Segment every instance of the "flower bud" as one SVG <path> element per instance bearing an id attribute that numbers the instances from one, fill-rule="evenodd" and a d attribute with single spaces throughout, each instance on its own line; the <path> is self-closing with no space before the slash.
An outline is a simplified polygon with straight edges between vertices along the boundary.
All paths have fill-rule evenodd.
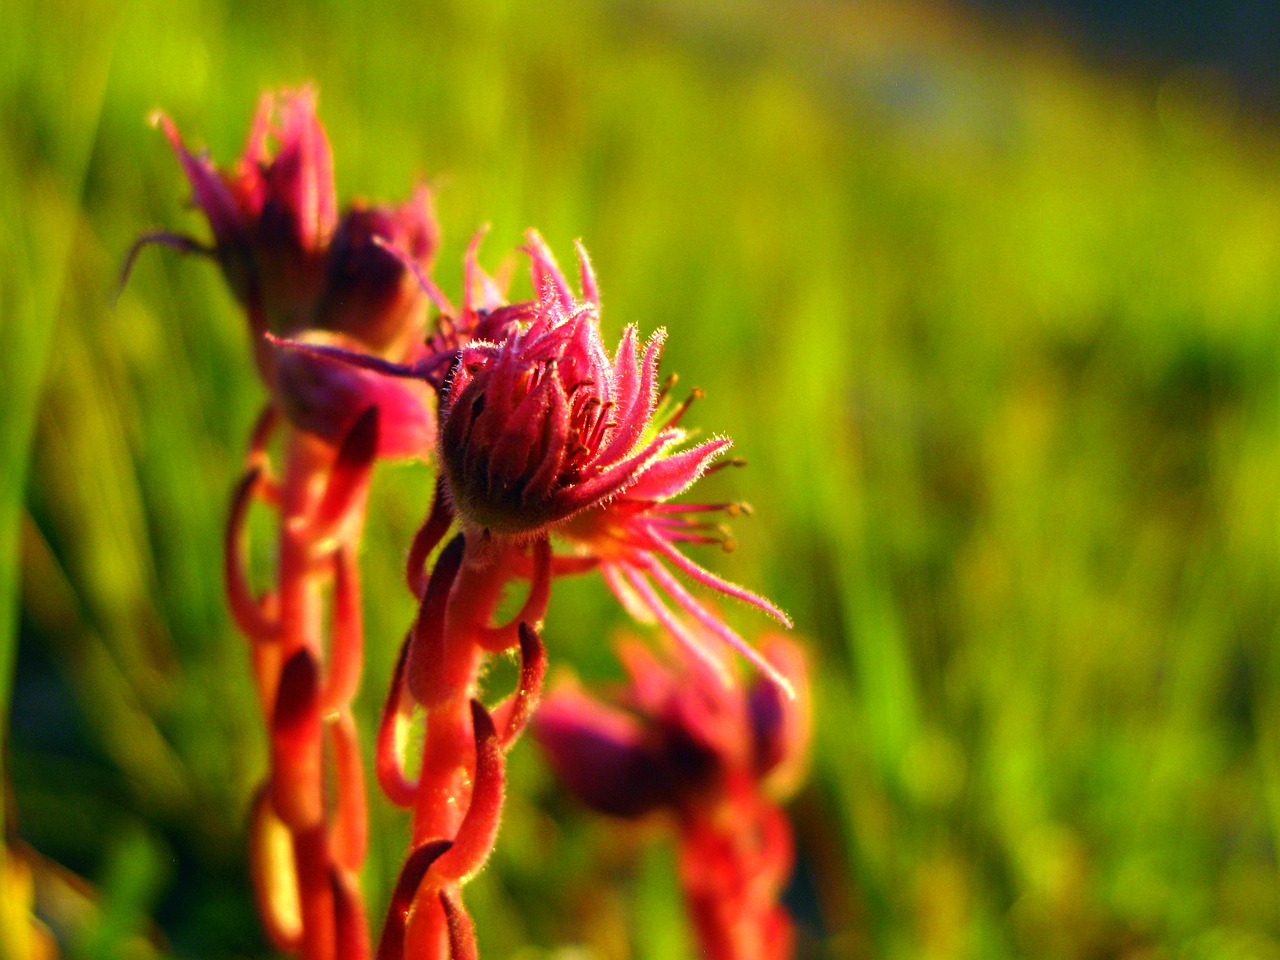
<path id="1" fill-rule="evenodd" d="M 329 142 L 315 114 L 315 91 L 307 88 L 262 97 L 243 154 L 230 172 L 220 172 L 206 156 L 189 153 L 170 118 L 159 113 L 156 118 L 171 143 L 192 186 L 195 201 L 207 217 L 214 236 L 214 252 L 235 295 L 247 307 L 256 334 L 268 329 L 280 335 L 307 325 L 324 287 L 327 249 L 336 224 L 336 205 Z M 273 156 L 268 141 L 272 138 L 279 144 Z"/>
<path id="2" fill-rule="evenodd" d="M 648 739 L 642 722 L 631 714 L 596 701 L 575 687 L 565 686 L 545 699 L 533 721 L 535 736 L 564 786 L 588 807 L 605 814 L 625 818 L 638 818 L 670 803 L 671 786 L 665 759 Z"/>
<path id="3" fill-rule="evenodd" d="M 205 156 L 189 152 L 172 121 L 161 113 L 155 118 L 172 144 L 213 233 L 212 250 L 233 293 L 247 311 L 260 370 L 266 380 L 272 380 L 274 353 L 261 344 L 262 333 L 294 338 L 302 330 L 321 329 L 353 338 L 362 350 L 396 362 L 408 359 L 422 341 L 428 300 L 404 262 L 428 267 L 439 241 L 428 192 L 422 187 L 411 201 L 396 208 L 355 206 L 338 219 L 329 141 L 315 113 L 315 90 L 306 87 L 262 97 L 243 154 L 230 170 L 221 171 Z M 139 243 L 162 242 L 188 250 L 204 250 L 197 241 L 169 234 L 152 234 Z"/>
<path id="4" fill-rule="evenodd" d="M 766 643 L 766 655 L 789 680 L 797 695 L 789 698 L 772 680 L 760 678 L 749 691 L 726 662 L 723 674 L 678 646 L 670 658 L 660 658 L 642 644 L 627 641 L 619 647 L 631 684 L 608 703 L 591 698 L 575 684 L 563 684 L 545 698 L 534 721 L 535 735 L 564 785 L 590 808 L 615 816 L 636 817 L 662 807 L 686 814 L 718 804 L 732 777 L 776 790 L 780 773 L 786 772 L 789 789 L 796 784 L 808 745 L 807 680 L 801 648 L 775 634 Z"/>
<path id="5" fill-rule="evenodd" d="M 411 201 L 397 208 L 355 206 L 343 218 L 334 235 L 329 252 L 327 287 L 316 308 L 314 326 L 353 337 L 368 351 L 384 357 L 405 357 L 423 341 L 427 304 L 420 285 L 401 260 L 403 256 L 425 268 L 429 265 L 440 240 L 428 192 L 422 187 Z"/>
<path id="6" fill-rule="evenodd" d="M 305 88 L 262 97 L 243 154 L 230 170 L 220 172 L 206 156 L 190 153 L 168 116 L 156 117 L 174 148 L 214 236 L 211 251 L 194 240 L 170 234 L 149 234 L 134 247 L 156 242 L 215 255 L 232 290 L 248 312 L 257 366 L 290 423 L 335 445 L 341 443 L 357 417 L 372 405 L 379 409 L 379 456 L 427 456 L 434 446 L 435 430 L 432 391 L 425 384 L 390 380 L 313 353 L 278 349 L 263 335 L 337 347 L 392 362 L 411 360 L 421 351 L 429 299 L 413 273 L 428 268 L 439 242 L 428 190 L 421 187 L 411 201 L 395 208 L 356 205 L 338 219 L 329 142 L 316 116 L 314 89 Z"/>

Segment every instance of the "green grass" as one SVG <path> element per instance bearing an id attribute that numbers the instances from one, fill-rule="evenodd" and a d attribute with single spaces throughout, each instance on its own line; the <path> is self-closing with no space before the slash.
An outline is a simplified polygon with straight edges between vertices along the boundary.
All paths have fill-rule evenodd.
<path id="1" fill-rule="evenodd" d="M 79 935 L 73 956 L 114 957 L 154 919 L 174 957 L 263 957 L 240 849 L 245 806 L 263 771 L 262 737 L 244 651 L 223 609 L 218 570 L 221 524 L 261 391 L 251 373 L 241 319 L 211 266 L 152 250 L 114 305 L 115 271 L 134 236 L 156 226 L 201 232 L 176 162 L 145 116 L 160 106 L 221 161 L 236 155 L 259 89 L 315 79 L 335 150 L 340 194 L 398 200 L 420 175 L 435 183 L 447 241 L 438 276 L 456 291 L 465 240 L 484 222 L 491 264 L 536 224 L 559 252 L 584 237 L 603 283 L 606 330 L 670 328 L 666 367 L 708 390 L 691 420 L 732 437 L 752 468 L 710 478 L 706 495 L 748 498 L 757 514 L 736 524 L 738 552 L 706 562 L 780 601 L 812 644 L 818 684 L 813 776 L 793 806 L 802 857 L 795 893 L 804 957 L 1280 957 L 1280 600 L 1280 155 L 1273 130 L 1256 129 L 1189 73 L 1155 84 L 1090 75 L 1059 50 L 980 34 L 936 14 L 853 5 L 733 3 L 489 2 L 262 4 L 176 0 L 35 7 L 19 0 L 0 57 L 0 603 L 0 676 L 17 660 L 8 764 L 18 835 L 101 888 L 101 919 Z M 513 757 L 513 791 L 498 854 L 468 894 L 487 956 L 639 958 L 680 960 L 687 945 L 666 851 L 592 820 L 560 796 L 528 743 Z M 411 605 L 401 585 L 400 559 L 429 499 L 429 469 L 394 465 L 378 477 L 365 556 L 370 654 L 361 712 L 367 734 Z M 624 619 L 596 580 L 559 590 L 546 629 L 554 661 L 591 678 L 617 675 L 605 640 Z M 404 841 L 401 815 L 378 806 L 366 888 L 382 904 Z M 744 631 L 762 627 L 749 610 L 731 610 Z"/>

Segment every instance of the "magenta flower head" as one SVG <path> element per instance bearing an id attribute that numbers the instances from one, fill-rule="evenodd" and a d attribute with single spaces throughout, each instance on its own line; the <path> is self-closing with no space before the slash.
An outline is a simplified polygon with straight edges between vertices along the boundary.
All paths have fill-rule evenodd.
<path id="1" fill-rule="evenodd" d="M 219 170 L 207 157 L 189 152 L 170 118 L 156 114 L 190 182 L 195 202 L 209 222 L 213 238 L 211 247 L 179 234 L 157 233 L 144 236 L 131 252 L 126 269 L 141 246 L 156 242 L 213 256 L 248 316 L 259 370 L 293 425 L 339 444 L 359 415 L 371 405 L 380 408 L 378 455 L 426 454 L 433 447 L 435 422 L 429 390 L 419 384 L 395 383 L 310 354 L 279 350 L 263 334 L 346 348 L 399 363 L 420 355 L 429 302 L 414 275 L 428 268 L 439 242 L 429 194 L 421 187 L 410 201 L 397 207 L 371 207 L 357 202 L 339 217 L 328 138 L 316 115 L 314 90 L 308 88 L 263 95 L 241 158 L 228 170 Z"/>
<path id="2" fill-rule="evenodd" d="M 773 797 L 795 787 L 807 750 L 809 724 L 807 672 L 800 648 L 779 635 L 761 645 L 778 674 L 785 676 L 796 697 L 783 697 L 777 684 L 761 677 L 747 690 L 727 662 L 714 671 L 703 658 L 680 653 L 665 663 L 641 644 L 626 644 L 620 649 L 632 682 L 613 704 L 595 700 L 573 685 L 562 685 L 545 699 L 534 721 L 534 733 L 563 784 L 589 807 L 609 815 L 633 818 L 663 810 L 671 815 L 677 837 L 681 886 L 705 957 L 715 960 L 755 960 L 790 956 L 793 924 L 777 900 L 793 864 L 791 828 Z"/>
<path id="3" fill-rule="evenodd" d="M 427 188 L 419 187 L 411 201 L 392 209 L 354 204 L 341 220 L 330 244 L 325 291 L 316 306 L 312 326 L 355 338 L 371 353 L 390 358 L 410 357 L 420 350 L 424 335 L 428 303 L 410 267 L 424 271 L 430 264 L 440 241 Z"/>
<path id="4" fill-rule="evenodd" d="M 172 121 L 164 113 L 154 116 L 168 138 L 191 184 L 195 202 L 208 219 L 214 238 L 213 250 L 233 291 L 250 312 L 251 322 L 279 334 L 313 325 L 311 314 L 325 287 L 330 242 L 338 225 L 330 143 L 316 116 L 314 90 L 304 89 L 262 96 L 242 155 L 230 171 L 220 172 L 207 157 L 189 152 Z M 270 144 L 273 140 L 279 145 L 273 154 Z"/>
<path id="5" fill-rule="evenodd" d="M 666 663 L 640 642 L 626 642 L 619 647 L 631 684 L 609 703 L 595 699 L 570 680 L 545 698 L 534 720 L 534 733 L 563 784 L 589 807 L 606 814 L 631 818 L 663 808 L 675 810 L 716 802 L 731 778 L 742 775 L 772 794 L 787 794 L 797 785 L 804 768 L 810 732 L 807 669 L 800 647 L 780 634 L 772 634 L 762 644 L 765 656 L 797 695 L 784 697 L 776 684 L 763 676 L 746 688 L 727 661 L 711 671 L 703 658 L 691 656 L 680 646 Z"/>
<path id="6" fill-rule="evenodd" d="M 533 538 L 584 509 L 611 498 L 631 484 L 682 435 L 666 429 L 642 443 L 653 410 L 654 378 L 661 334 L 650 341 L 643 371 L 638 363 L 635 329 L 627 328 L 614 360 L 608 358 L 600 337 L 598 292 L 586 252 L 578 247 L 584 299 L 576 299 L 541 238 L 532 232 L 528 249 L 539 299 L 509 312 L 507 336 L 500 342 L 474 341 L 460 350 L 441 393 L 440 454 L 452 502 L 465 524 L 500 537 Z"/>
<path id="7" fill-rule="evenodd" d="M 598 286 L 585 251 L 578 245 L 582 296 L 576 298 L 540 235 L 530 231 L 528 248 L 538 300 L 481 314 L 482 323 L 503 317 L 503 340 L 472 340 L 458 349 L 440 395 L 439 456 L 449 499 L 466 527 L 499 538 L 529 540 L 552 534 L 569 544 L 575 553 L 561 565 L 600 566 L 609 584 L 628 609 L 644 621 L 657 620 L 691 649 L 704 649 L 708 633 L 732 645 L 786 688 L 786 679 L 688 591 L 666 564 L 705 586 L 758 607 L 789 627 L 790 620 L 769 601 L 718 577 L 688 559 L 675 547 L 678 542 L 729 544 L 718 528 L 700 518 L 710 512 L 739 513 L 741 504 L 668 504 L 710 469 L 731 445 L 727 438 L 715 438 L 681 451 L 688 434 L 676 425 L 688 404 L 663 417 L 659 412 L 658 367 L 664 331 L 658 331 L 641 350 L 635 328 L 628 326 L 611 360 L 600 337 Z M 695 629 L 669 610 L 663 593 L 700 627 Z"/>

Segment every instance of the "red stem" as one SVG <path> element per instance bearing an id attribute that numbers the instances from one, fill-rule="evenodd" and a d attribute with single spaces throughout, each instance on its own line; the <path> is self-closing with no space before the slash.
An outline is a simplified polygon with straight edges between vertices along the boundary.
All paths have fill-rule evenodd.
<path id="1" fill-rule="evenodd" d="M 358 690 L 363 664 L 363 631 L 358 564 L 352 545 L 343 545 L 336 550 L 333 560 L 333 616 L 327 677 L 323 697 L 325 712 L 344 709 L 350 704 Z"/>
<path id="2" fill-rule="evenodd" d="M 679 836 L 681 884 L 703 956 L 710 960 L 781 960 L 791 956 L 793 922 L 777 901 L 792 865 L 793 853 L 790 825 L 780 809 L 760 793 L 758 785 L 745 778 L 729 780 L 718 800 L 681 811 Z"/>
<path id="3" fill-rule="evenodd" d="M 332 739 L 336 782 L 340 785 L 333 815 L 333 844 L 335 860 L 348 871 L 357 874 L 366 856 L 368 834 L 367 809 L 359 741 L 355 723 L 349 712 L 343 712 L 328 723 Z"/>
<path id="4" fill-rule="evenodd" d="M 322 822 L 310 830 L 294 833 L 293 838 L 302 921 L 301 956 L 305 960 L 348 960 L 337 956 L 336 946 L 337 926 L 333 891 L 330 881 L 330 853 L 326 827 Z"/>
<path id="5" fill-rule="evenodd" d="M 426 710 L 427 730 L 413 806 L 413 842 L 416 850 L 447 837 L 454 845 L 435 862 L 426 881 L 417 878 L 412 910 L 391 911 L 379 950 L 379 960 L 465 960 L 475 956 L 475 937 L 460 898 L 460 885 L 482 866 L 496 840 L 504 782 L 504 753 L 536 702 L 545 666 L 545 656 L 535 631 L 522 618 L 540 620 L 545 610 L 551 551 L 545 542 L 535 543 L 530 592 L 516 620 L 497 629 L 490 624 L 507 583 L 520 576 L 523 558 L 515 545 L 461 537 L 446 546 L 422 588 L 422 604 L 396 678 Z M 518 690 L 502 717 L 505 736 L 500 738 L 492 718 L 474 697 L 483 660 L 500 638 L 504 647 L 521 644 L 523 665 Z M 404 714 L 400 689 L 391 690 L 379 739 L 389 745 Z M 380 772 L 383 765 L 395 795 L 406 785 L 395 756 L 384 759 L 380 748 Z M 444 532 L 438 517 L 430 534 L 421 534 L 412 562 L 418 563 Z M 412 857 L 401 878 L 401 885 L 411 880 Z"/>
<path id="6" fill-rule="evenodd" d="M 408 554 L 406 576 L 410 591 L 419 601 L 423 597 L 428 581 L 425 567 L 431 553 L 443 538 L 453 521 L 453 514 L 444 491 L 443 478 L 438 475 L 430 512 L 426 521 L 415 535 Z"/>
<path id="7" fill-rule="evenodd" d="M 240 630 L 255 643 L 266 643 L 275 639 L 278 623 L 266 614 L 264 603 L 255 598 L 247 576 L 247 517 L 249 506 L 262 488 L 263 467 L 257 466 L 248 469 L 234 491 L 224 539 L 224 582 L 232 616 Z"/>
<path id="8" fill-rule="evenodd" d="M 471 793 L 465 814 L 457 830 L 453 846 L 433 865 L 433 873 L 447 881 L 465 882 L 482 867 L 495 842 L 500 817 L 505 777 L 502 747 L 491 717 L 477 700 L 470 702 L 475 752 L 474 771 Z"/>
<path id="9" fill-rule="evenodd" d="M 358 742 L 349 704 L 358 687 L 363 652 L 355 542 L 359 539 L 376 425 L 365 423 L 363 432 L 338 450 L 314 437 L 291 429 L 286 431 L 283 481 L 276 485 L 270 478 L 266 444 L 277 417 L 268 411 L 255 428 L 247 473 L 234 498 L 226 545 L 227 590 L 234 615 L 253 642 L 254 669 L 270 730 L 272 767 L 267 796 L 271 811 L 254 818 L 259 865 L 254 874 L 264 920 L 276 945 L 307 960 L 366 960 L 370 950 L 357 876 L 366 845 L 366 810 Z M 277 592 L 255 602 L 247 581 L 246 513 L 254 496 L 279 503 Z M 287 831 L 292 858 L 262 857 L 273 829 Z M 296 887 L 298 917 L 292 921 L 273 900 L 281 884 Z M 332 637 L 326 642 L 325 594 L 333 588 Z M 325 749 L 326 730 L 333 737 L 330 756 Z M 330 792 L 326 763 L 334 767 Z"/>
<path id="10" fill-rule="evenodd" d="M 474 739 L 470 703 L 475 694 L 483 653 L 476 640 L 495 610 L 505 583 L 503 556 L 490 554 L 478 562 L 468 540 L 461 559 L 461 566 L 450 590 L 443 618 L 440 656 L 431 673 L 432 702 L 427 704 L 427 733 L 414 813 L 413 837 L 416 845 L 435 838 L 453 838 L 468 805 L 474 760 Z"/>
<path id="11" fill-rule="evenodd" d="M 405 680 L 406 666 L 412 638 L 407 636 L 401 646 L 380 721 L 375 750 L 375 771 L 379 784 L 389 799 L 398 806 L 412 808 L 417 784 L 406 777 L 400 755 L 401 742 L 410 724 L 412 705 Z"/>

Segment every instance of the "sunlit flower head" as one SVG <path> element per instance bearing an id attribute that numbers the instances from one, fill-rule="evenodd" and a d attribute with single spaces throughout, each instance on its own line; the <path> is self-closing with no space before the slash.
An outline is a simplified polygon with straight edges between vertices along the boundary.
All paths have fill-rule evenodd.
<path id="1" fill-rule="evenodd" d="M 158 112 L 154 118 L 168 138 L 191 184 L 194 201 L 207 218 L 213 235 L 213 249 L 236 297 L 251 310 L 251 321 L 277 334 L 312 325 L 310 315 L 325 286 L 329 243 L 337 226 L 337 209 L 330 146 L 316 115 L 313 89 L 263 94 L 242 154 L 229 170 L 219 170 L 206 155 L 189 152 L 170 117 Z"/>
<path id="2" fill-rule="evenodd" d="M 598 288 L 584 249 L 578 248 L 583 296 L 576 298 L 539 235 L 530 233 L 528 248 L 538 300 L 506 309 L 510 317 L 502 341 L 473 340 L 458 351 L 442 389 L 440 420 L 441 463 L 452 503 L 467 526 L 504 537 L 535 537 L 588 508 L 607 501 L 643 477 L 684 434 L 676 429 L 663 429 L 649 436 L 655 400 L 655 380 L 662 333 L 651 339 L 641 358 L 634 328 L 628 327 L 612 360 L 600 340 Z"/>
<path id="3" fill-rule="evenodd" d="M 585 251 L 579 246 L 582 298 L 576 297 L 541 237 L 531 231 L 528 246 L 537 301 L 476 314 L 489 325 L 502 310 L 501 341 L 472 340 L 458 349 L 441 393 L 440 458 L 452 504 L 466 525 L 500 537 L 533 537 L 550 533 L 572 547 L 579 562 L 599 565 L 613 591 L 631 612 L 645 621 L 658 621 L 691 649 L 705 649 L 708 634 L 732 645 L 785 686 L 785 680 L 716 615 L 699 602 L 671 572 L 671 567 L 704 586 L 753 605 L 790 627 L 788 618 L 772 603 L 703 569 L 678 550 L 680 543 L 732 543 L 719 526 L 704 519 L 715 512 L 739 514 L 742 504 L 669 504 L 705 473 L 735 461 L 721 460 L 731 441 L 718 437 L 681 450 L 689 435 L 678 424 L 688 404 L 660 413 L 658 367 L 665 332 L 660 330 L 641 348 L 635 328 L 628 326 L 612 359 L 605 351 L 600 335 L 598 286 Z M 670 599 L 697 627 L 672 612 L 663 597 Z"/>

